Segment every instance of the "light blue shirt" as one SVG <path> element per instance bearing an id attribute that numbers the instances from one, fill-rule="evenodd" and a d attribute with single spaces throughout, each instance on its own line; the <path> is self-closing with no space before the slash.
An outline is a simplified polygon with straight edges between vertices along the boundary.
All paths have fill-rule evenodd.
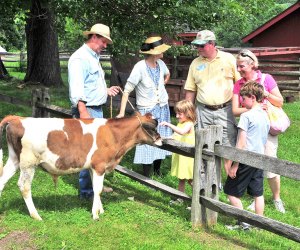
<path id="1" fill-rule="evenodd" d="M 248 111 L 241 114 L 240 119 L 237 127 L 245 131 L 246 131 L 247 135 L 246 142 L 246 150 L 262 154 L 264 154 L 264 150 L 268 135 L 270 127 L 270 124 L 266 111 L 259 107 L 255 107 L 257 108 L 253 108 Z"/>
<path id="2" fill-rule="evenodd" d="M 100 56 L 85 44 L 72 54 L 68 62 L 68 71 L 69 93 L 71 103 L 73 107 L 77 107 L 78 101 L 86 102 L 86 106 L 97 106 L 106 103 L 107 97 L 107 88 L 104 76 L 104 72 L 99 62 Z"/>

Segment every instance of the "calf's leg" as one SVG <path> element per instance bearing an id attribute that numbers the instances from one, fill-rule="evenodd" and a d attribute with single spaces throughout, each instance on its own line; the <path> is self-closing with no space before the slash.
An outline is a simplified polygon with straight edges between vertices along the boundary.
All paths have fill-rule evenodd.
<path id="1" fill-rule="evenodd" d="M 42 220 L 42 219 L 39 215 L 34 205 L 32 198 L 31 190 L 31 186 L 34 175 L 35 170 L 32 166 L 32 168 L 28 168 L 24 169 L 21 168 L 19 182 L 18 180 L 18 185 L 20 189 L 22 195 L 28 209 L 30 216 L 34 219 L 38 220 Z"/>
<path id="2" fill-rule="evenodd" d="M 102 175 L 98 175 L 93 169 L 92 172 L 92 177 L 94 196 L 92 210 L 93 219 L 96 220 L 100 219 L 99 218 L 99 212 L 100 214 L 104 213 L 104 211 L 100 197 L 103 187 L 103 184 L 105 173 Z"/>
<path id="3" fill-rule="evenodd" d="M 0 177 L 0 197 L 2 192 L 6 184 L 16 172 L 19 168 L 19 162 L 15 154 L 10 153 L 9 157 L 3 169 L 2 175 Z"/>

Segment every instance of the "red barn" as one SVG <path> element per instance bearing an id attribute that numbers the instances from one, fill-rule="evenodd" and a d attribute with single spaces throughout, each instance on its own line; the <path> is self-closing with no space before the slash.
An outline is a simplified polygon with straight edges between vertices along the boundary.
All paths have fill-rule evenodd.
<path id="1" fill-rule="evenodd" d="M 251 43 L 253 47 L 283 47 L 300 46 L 300 34 L 299 30 L 300 24 L 300 1 L 299 1 L 293 5 L 264 24 L 243 38 L 241 39 L 245 43 Z"/>

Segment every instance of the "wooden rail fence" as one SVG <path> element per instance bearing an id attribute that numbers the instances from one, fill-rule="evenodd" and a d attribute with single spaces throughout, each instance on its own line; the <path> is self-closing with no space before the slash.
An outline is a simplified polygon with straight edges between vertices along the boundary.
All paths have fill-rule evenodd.
<path id="1" fill-rule="evenodd" d="M 163 145 L 159 147 L 164 149 L 187 156 L 195 158 L 193 184 L 193 193 L 192 197 L 177 190 L 125 168 L 121 166 L 116 166 L 116 171 L 146 185 L 167 193 L 173 196 L 192 201 L 191 218 L 193 227 L 208 227 L 217 223 L 218 212 L 219 213 L 229 216 L 274 233 L 300 243 L 300 228 L 249 212 L 245 210 L 241 210 L 219 201 L 219 184 L 221 180 L 221 158 L 229 159 L 261 169 L 273 172 L 296 180 L 300 180 L 300 165 L 295 163 L 271 157 L 226 146 L 220 145 L 222 137 L 222 126 L 209 126 L 207 129 L 196 129 L 196 147 L 179 142 L 172 139 L 163 139 Z M 31 104 L 33 117 L 50 117 L 50 112 L 60 116 L 71 117 L 71 111 L 50 104 L 50 97 L 48 93 L 48 89 L 45 89 L 33 91 Z M 4 98 L 0 94 L 0 101 L 10 102 L 12 100 L 14 104 L 19 104 L 24 105 L 28 102 L 19 101 L 15 98 Z"/>

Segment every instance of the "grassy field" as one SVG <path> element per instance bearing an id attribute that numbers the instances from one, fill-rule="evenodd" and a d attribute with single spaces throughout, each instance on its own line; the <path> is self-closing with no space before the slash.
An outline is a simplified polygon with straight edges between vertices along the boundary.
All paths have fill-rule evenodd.
<path id="1" fill-rule="evenodd" d="M 233 219 L 219 214 L 218 224 L 208 229 L 192 229 L 190 221 L 190 211 L 186 209 L 190 204 L 186 202 L 182 205 L 169 206 L 172 197 L 161 192 L 153 190 L 134 181 L 116 172 L 106 175 L 105 184 L 113 188 L 114 193 L 105 193 L 102 197 L 105 213 L 101 216 L 99 221 L 93 221 L 91 217 L 92 202 L 79 199 L 77 195 L 78 185 L 78 175 L 63 176 L 59 178 L 57 187 L 55 187 L 50 176 L 38 169 L 34 179 L 32 189 L 34 202 L 43 219 L 42 223 L 31 219 L 17 186 L 18 173 L 11 179 L 5 188 L 0 199 L 0 249 L 165 249 L 292 249 L 300 249 L 300 245 L 292 241 L 263 230 L 239 231 L 229 231 L 224 225 L 235 223 Z M 265 186 L 266 209 L 265 216 L 300 228 L 300 195 L 297 181 L 282 177 L 282 198 L 285 203 L 287 214 L 281 214 L 274 209 L 270 190 L 266 181 Z M 280 138 L 278 158 L 300 163 L 300 151 L 299 147 L 300 137 L 300 102 L 285 104 L 284 108 L 291 119 L 292 125 Z M 20 89 L 18 80 L 0 81 L 0 93 L 26 99 L 30 98 L 31 89 L 37 86 L 30 86 Z M 69 108 L 69 103 L 67 87 L 62 87 L 61 89 L 50 89 L 51 103 L 57 105 Z M 177 189 L 178 180 L 170 175 L 170 158 L 163 161 L 162 176 L 152 178 Z M 32 111 L 28 108 L 0 103 L 0 118 L 8 114 L 14 114 L 30 116 Z M 132 149 L 122 160 L 121 165 L 139 172 L 141 171 L 140 166 L 132 164 L 134 151 Z M 243 200 L 245 208 L 252 200 L 246 196 Z M 220 196 L 221 201 L 228 203 L 225 195 L 221 191 Z M 186 191 L 191 195 L 192 191 L 190 188 Z M 7 154 L 5 149 L 4 157 L 6 161 Z"/>

